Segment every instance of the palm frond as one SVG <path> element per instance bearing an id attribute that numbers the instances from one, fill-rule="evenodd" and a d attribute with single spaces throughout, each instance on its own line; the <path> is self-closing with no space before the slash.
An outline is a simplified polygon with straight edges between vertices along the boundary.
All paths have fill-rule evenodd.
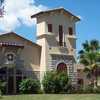
<path id="1" fill-rule="evenodd" d="M 96 50 L 100 49 L 99 42 L 99 41 L 95 39 L 90 41 L 91 49 L 95 51 Z"/>

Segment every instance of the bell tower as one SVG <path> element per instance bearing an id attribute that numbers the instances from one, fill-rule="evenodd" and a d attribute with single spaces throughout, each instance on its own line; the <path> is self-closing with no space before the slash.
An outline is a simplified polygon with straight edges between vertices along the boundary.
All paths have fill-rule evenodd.
<path id="1" fill-rule="evenodd" d="M 75 58 L 76 41 L 76 36 L 75 23 L 80 20 L 80 19 L 71 13 L 67 11 L 63 8 L 60 8 L 51 10 L 45 11 L 43 11 L 41 12 L 31 16 L 31 18 L 37 18 L 37 43 L 42 47 L 41 56 L 40 74 L 40 78 L 42 79 L 45 72 L 51 70 L 57 70 L 57 66 L 60 65 L 64 65 L 66 64 L 68 71 L 67 71 L 69 75 L 74 73 L 74 70 L 75 72 L 73 65 L 74 67 L 75 60 L 76 56 Z"/>

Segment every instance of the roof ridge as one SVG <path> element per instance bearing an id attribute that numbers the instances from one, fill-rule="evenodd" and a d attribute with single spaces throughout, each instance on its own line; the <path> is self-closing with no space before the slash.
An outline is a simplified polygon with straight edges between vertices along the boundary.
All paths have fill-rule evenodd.
<path id="1" fill-rule="evenodd" d="M 0 36 L 11 34 L 13 34 L 29 42 L 37 46 L 41 47 L 41 46 L 34 42 L 18 34 L 14 32 L 8 32 L 4 34 L 0 34 Z"/>
<path id="2" fill-rule="evenodd" d="M 74 17 L 78 20 L 80 20 L 80 18 L 79 17 L 75 15 L 71 12 L 70 11 L 65 9 L 66 8 L 60 7 L 59 8 L 55 8 L 42 11 L 39 12 L 31 16 L 31 18 L 33 18 L 39 16 L 41 14 L 47 13 L 50 12 L 59 10 L 63 10 L 70 15 Z"/>

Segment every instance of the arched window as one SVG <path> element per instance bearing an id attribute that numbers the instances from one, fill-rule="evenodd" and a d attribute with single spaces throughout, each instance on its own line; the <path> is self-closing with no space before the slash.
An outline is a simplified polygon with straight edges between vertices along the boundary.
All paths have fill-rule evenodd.
<path id="1" fill-rule="evenodd" d="M 62 71 L 60 72 L 65 71 L 67 72 L 67 65 L 64 63 L 59 63 L 57 67 L 57 71 Z"/>
<path id="2" fill-rule="evenodd" d="M 14 55 L 12 54 L 7 54 L 7 60 L 9 61 L 13 61 L 14 59 Z"/>
<path id="3" fill-rule="evenodd" d="M 15 59 L 15 55 L 16 57 L 15 53 L 11 52 L 7 52 L 5 55 L 6 59 L 6 64 L 10 64 L 14 63 Z"/>

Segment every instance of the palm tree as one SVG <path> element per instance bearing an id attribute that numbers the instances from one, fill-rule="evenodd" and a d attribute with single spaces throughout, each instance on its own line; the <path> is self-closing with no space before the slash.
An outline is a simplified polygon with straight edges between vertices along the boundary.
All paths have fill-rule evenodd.
<path id="1" fill-rule="evenodd" d="M 92 83 L 94 87 L 97 87 L 98 79 L 98 71 L 100 66 L 99 62 L 100 64 L 100 45 L 98 40 L 92 40 L 89 42 L 90 41 L 86 41 L 86 42 L 82 44 L 83 48 L 83 49 L 79 51 L 79 62 L 85 66 L 85 67 L 84 71 L 87 72 L 87 76 L 91 79 L 91 83 Z"/>

